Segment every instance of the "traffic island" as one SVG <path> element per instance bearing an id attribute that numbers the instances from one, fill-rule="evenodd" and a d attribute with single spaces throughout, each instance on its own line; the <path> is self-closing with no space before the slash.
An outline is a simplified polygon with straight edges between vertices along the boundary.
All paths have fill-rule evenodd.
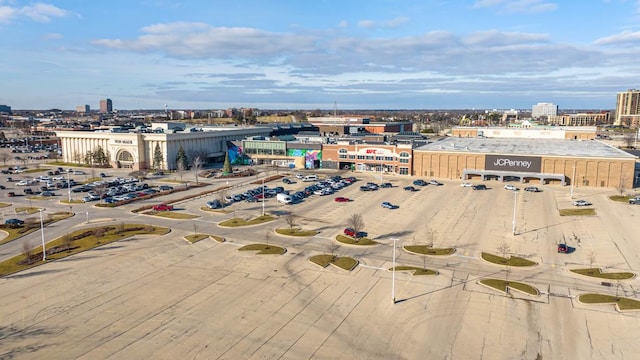
<path id="1" fill-rule="evenodd" d="M 51 241 L 46 244 L 46 260 L 58 260 L 82 252 L 114 242 L 137 235 L 163 235 L 170 232 L 169 228 L 148 225 L 134 224 L 124 224 L 104 226 L 80 230 L 70 233 Z M 29 247 L 24 249 L 22 254 L 13 257 L 0 263 L 0 276 L 11 274 L 37 266 L 44 264 L 41 246 L 33 248 Z"/>
<path id="2" fill-rule="evenodd" d="M 481 258 L 484 260 L 495 264 L 508 266 L 519 267 L 525 267 L 534 266 L 538 263 L 519 257 L 513 256 L 507 257 L 503 257 L 483 252 L 482 251 Z"/>
<path id="3" fill-rule="evenodd" d="M 302 230 L 304 229 L 293 227 L 295 228 L 280 228 L 275 230 L 276 233 L 282 235 L 286 236 L 301 237 L 305 237 L 314 236 L 318 234 L 318 231 L 312 230 Z"/>
<path id="4" fill-rule="evenodd" d="M 455 253 L 456 249 L 451 247 L 445 248 L 434 248 L 427 245 L 407 245 L 402 248 L 407 252 L 418 255 L 423 255 L 442 256 L 451 255 Z"/>
<path id="5" fill-rule="evenodd" d="M 640 301 L 634 299 L 593 293 L 589 293 L 578 296 L 578 301 L 585 304 L 614 304 L 618 311 L 625 311 L 640 310 Z"/>
<path id="6" fill-rule="evenodd" d="M 479 281 L 479 283 L 486 286 L 508 294 L 510 289 L 516 290 L 529 295 L 535 296 L 539 296 L 540 293 L 538 289 L 534 287 L 524 283 L 491 278 L 489 279 L 483 279 Z"/>
<path id="7" fill-rule="evenodd" d="M 171 211 L 149 211 L 144 213 L 146 215 L 150 215 L 155 216 L 172 219 L 182 220 L 189 219 L 193 219 L 198 217 L 200 216 L 190 214 L 182 213 Z"/>
<path id="8" fill-rule="evenodd" d="M 379 244 L 379 243 L 366 237 L 358 238 L 354 238 L 342 235 L 338 235 L 335 240 L 343 244 L 359 246 L 370 246 Z"/>
<path id="9" fill-rule="evenodd" d="M 596 215 L 596 212 L 594 208 L 581 208 L 579 209 L 560 209 L 559 211 L 559 215 L 562 216 L 585 216 Z"/>
<path id="10" fill-rule="evenodd" d="M 395 271 L 409 272 L 412 272 L 414 276 L 415 274 L 416 276 L 423 275 L 438 275 L 439 273 L 440 272 L 434 270 L 423 268 L 411 266 L 395 266 Z M 388 269 L 388 271 L 394 271 L 394 268 L 393 267 Z"/>
<path id="11" fill-rule="evenodd" d="M 26 221 L 21 225 L 14 225 L 0 224 L 0 230 L 6 232 L 7 236 L 0 241 L 0 245 L 4 244 L 29 234 L 35 231 L 40 231 L 40 223 L 35 217 L 30 221 Z M 57 221 L 65 219 L 75 215 L 69 212 L 56 212 L 54 213 L 46 213 L 46 218 L 43 219 L 43 225 L 46 226 Z"/>
<path id="12" fill-rule="evenodd" d="M 197 233 L 199 234 L 191 234 L 184 237 L 185 240 L 192 244 L 202 240 L 206 239 L 210 237 L 210 235 Z"/>
<path id="13" fill-rule="evenodd" d="M 341 257 L 333 255 L 327 254 L 320 254 L 322 255 L 317 255 L 310 258 L 309 261 L 323 268 L 325 268 L 330 265 L 335 266 L 341 269 L 348 271 L 352 271 L 359 263 L 356 259 L 349 257 Z"/>
<path id="14" fill-rule="evenodd" d="M 285 248 L 273 245 L 265 244 L 249 244 L 238 249 L 238 251 L 257 251 L 257 255 L 281 255 L 285 254 L 287 250 Z"/>
<path id="15" fill-rule="evenodd" d="M 600 268 L 586 268 L 582 269 L 570 269 L 571 272 L 582 275 L 587 276 L 604 279 L 615 280 L 625 280 L 635 278 L 636 274 L 631 272 L 619 272 L 603 273 Z"/>
<path id="16" fill-rule="evenodd" d="M 262 215 L 255 218 L 248 220 L 236 217 L 222 222 L 217 225 L 225 227 L 240 227 L 244 226 L 257 225 L 269 222 L 275 220 L 276 218 L 270 215 Z"/>
<path id="17" fill-rule="evenodd" d="M 200 208 L 200 210 L 211 213 L 222 214 L 228 214 L 232 212 L 231 210 L 219 209 L 211 209 L 205 206 L 204 206 Z"/>

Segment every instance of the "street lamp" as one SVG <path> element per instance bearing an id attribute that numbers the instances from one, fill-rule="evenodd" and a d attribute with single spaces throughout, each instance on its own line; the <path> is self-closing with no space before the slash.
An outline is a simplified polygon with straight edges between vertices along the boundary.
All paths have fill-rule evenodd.
<path id="1" fill-rule="evenodd" d="M 42 213 L 44 209 L 39 209 L 40 214 L 41 230 L 42 249 L 43 255 L 43 260 L 41 261 L 45 262 L 46 260 L 46 256 L 45 239 L 44 234 L 43 217 Z"/>
<path id="2" fill-rule="evenodd" d="M 513 213 L 512 226 L 512 232 L 515 237 L 516 234 L 516 215 L 517 197 L 517 191 L 513 191 L 514 195 Z"/>
<path id="3" fill-rule="evenodd" d="M 264 181 L 264 177 L 262 180 L 262 200 L 261 198 L 262 204 L 262 216 L 266 215 L 265 214 L 265 202 Z"/>
<path id="4" fill-rule="evenodd" d="M 396 303 L 395 288 L 395 272 L 396 264 L 395 266 L 396 260 L 396 244 L 397 238 L 393 238 L 393 245 L 392 266 L 392 300 L 394 305 Z"/>
<path id="5" fill-rule="evenodd" d="M 67 169 L 67 174 L 68 192 L 68 202 L 71 203 L 71 193 L 70 176 L 70 169 Z"/>

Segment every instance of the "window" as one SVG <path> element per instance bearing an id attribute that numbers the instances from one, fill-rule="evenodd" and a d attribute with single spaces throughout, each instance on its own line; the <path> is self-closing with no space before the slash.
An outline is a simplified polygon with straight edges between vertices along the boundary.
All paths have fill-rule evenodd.
<path id="1" fill-rule="evenodd" d="M 363 155 L 358 155 L 357 158 L 359 160 L 364 160 L 365 158 L 365 156 Z"/>
<path id="2" fill-rule="evenodd" d="M 133 157 L 130 152 L 126 151 L 119 152 L 117 160 L 120 161 L 131 162 L 133 161 Z"/>
<path id="3" fill-rule="evenodd" d="M 383 159 L 388 162 L 393 161 L 394 161 L 394 158 L 390 156 L 387 156 Z"/>
<path id="4" fill-rule="evenodd" d="M 368 155 L 364 157 L 366 158 L 364 159 L 369 160 L 374 160 L 374 156 L 372 155 Z"/>
<path id="5" fill-rule="evenodd" d="M 340 154 L 347 154 L 348 150 L 347 152 L 347 149 L 341 148 L 343 149 L 339 149 L 338 152 Z"/>
<path id="6" fill-rule="evenodd" d="M 384 157 L 382 156 L 376 156 L 375 159 L 377 161 L 383 161 L 384 159 Z"/>
<path id="7" fill-rule="evenodd" d="M 401 152 L 399 155 L 400 159 L 399 160 L 400 163 L 409 163 L 409 153 L 405 152 Z"/>
<path id="8" fill-rule="evenodd" d="M 408 175 L 409 173 L 409 169 L 405 167 L 400 167 L 399 170 L 399 174 L 402 175 Z"/>
<path id="9" fill-rule="evenodd" d="M 348 158 L 352 160 L 353 160 L 357 157 L 354 155 L 348 155 Z"/>

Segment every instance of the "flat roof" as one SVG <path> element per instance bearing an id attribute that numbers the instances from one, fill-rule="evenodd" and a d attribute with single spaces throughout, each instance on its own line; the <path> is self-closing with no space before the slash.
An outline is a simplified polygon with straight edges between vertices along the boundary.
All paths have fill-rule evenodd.
<path id="1" fill-rule="evenodd" d="M 507 154 L 537 156 L 558 156 L 615 158 L 630 159 L 637 159 L 637 157 L 624 151 L 597 140 L 580 140 L 546 139 L 502 138 L 448 137 L 413 149 L 417 151 L 458 152 L 496 154 Z"/>

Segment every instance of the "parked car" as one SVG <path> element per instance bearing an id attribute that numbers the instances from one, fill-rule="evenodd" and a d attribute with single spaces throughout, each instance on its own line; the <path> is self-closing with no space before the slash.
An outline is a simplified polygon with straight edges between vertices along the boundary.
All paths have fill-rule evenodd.
<path id="1" fill-rule="evenodd" d="M 569 251 L 569 247 L 565 244 L 562 243 L 557 245 L 557 252 L 560 253 L 568 253 Z"/>
<path id="2" fill-rule="evenodd" d="M 5 222 L 6 225 L 16 226 L 23 225 L 24 223 L 24 221 L 19 219 L 12 218 L 5 220 Z"/>
<path id="3" fill-rule="evenodd" d="M 216 199 L 217 200 L 208 201 L 206 204 L 206 206 L 210 209 L 219 209 L 223 208 L 223 203 L 222 205 L 221 201 Z"/>
<path id="4" fill-rule="evenodd" d="M 162 191 L 168 191 L 173 190 L 173 187 L 171 186 L 165 185 L 161 185 L 160 187 L 159 185 L 159 190 Z"/>
<path id="5" fill-rule="evenodd" d="M 585 200 L 577 200 L 573 202 L 574 207 L 575 206 L 590 206 L 593 204 Z"/>
<path id="6" fill-rule="evenodd" d="M 380 188 L 391 188 L 392 186 L 392 184 L 388 182 L 386 182 L 381 184 L 380 183 Z"/>
<path id="7" fill-rule="evenodd" d="M 343 197 L 337 197 L 333 200 L 335 200 L 335 202 L 349 202 L 350 200 L 349 198 Z"/>
<path id="8" fill-rule="evenodd" d="M 431 185 L 440 186 L 444 184 L 434 179 L 433 179 L 429 181 L 429 184 Z"/>
<path id="9" fill-rule="evenodd" d="M 516 186 L 509 184 L 507 184 L 504 186 L 504 190 L 505 189 L 513 191 L 517 191 L 519 190 Z"/>
<path id="10" fill-rule="evenodd" d="M 7 195 L 9 197 L 14 197 L 16 196 L 15 192 L 8 192 Z"/>
<path id="11" fill-rule="evenodd" d="M 632 198 L 628 200 L 629 204 L 640 204 L 640 196 L 636 196 L 635 198 Z"/>
<path id="12" fill-rule="evenodd" d="M 345 228 L 343 232 L 346 235 L 355 238 L 359 238 L 366 237 L 368 234 L 366 232 L 362 231 L 357 232 L 352 228 Z"/>
<path id="13" fill-rule="evenodd" d="M 6 186 L 2 185 L 0 185 L 0 189 L 4 190 L 5 188 L 6 190 Z"/>
<path id="14" fill-rule="evenodd" d="M 292 184 L 295 182 L 290 179 L 288 178 L 283 178 L 282 181 L 283 183 L 288 184 Z"/>
<path id="15" fill-rule="evenodd" d="M 477 184 L 477 185 L 472 186 L 473 190 L 485 190 L 487 189 L 486 185 L 482 184 Z"/>
<path id="16" fill-rule="evenodd" d="M 40 196 L 46 197 L 50 197 L 55 196 L 55 193 L 50 191 L 42 191 L 40 194 Z"/>
<path id="17" fill-rule="evenodd" d="M 396 209 L 400 207 L 397 205 L 392 204 L 389 202 L 382 202 L 381 205 L 383 208 L 390 209 Z"/>
<path id="18" fill-rule="evenodd" d="M 465 182 L 466 183 L 462 183 L 461 186 L 464 187 L 471 187 L 475 186 L 471 183 Z"/>
<path id="19" fill-rule="evenodd" d="M 412 186 L 405 186 L 403 189 L 403 190 L 413 192 L 419 191 L 420 190 Z"/>
<path id="20" fill-rule="evenodd" d="M 541 189 L 537 188 L 539 187 L 531 186 L 527 186 L 529 187 L 525 187 L 524 190 L 530 192 L 541 192 Z"/>
<path id="21" fill-rule="evenodd" d="M 425 186 L 429 184 L 425 181 L 421 179 L 418 179 L 413 181 L 413 185 L 420 186 Z"/>
<path id="22" fill-rule="evenodd" d="M 360 186 L 359 190 L 362 191 L 371 191 L 373 190 L 369 187 L 365 185 L 361 186 Z"/>
<path id="23" fill-rule="evenodd" d="M 153 210 L 156 211 L 170 211 L 174 210 L 174 207 L 172 205 L 164 204 L 158 204 L 153 206 Z"/>

